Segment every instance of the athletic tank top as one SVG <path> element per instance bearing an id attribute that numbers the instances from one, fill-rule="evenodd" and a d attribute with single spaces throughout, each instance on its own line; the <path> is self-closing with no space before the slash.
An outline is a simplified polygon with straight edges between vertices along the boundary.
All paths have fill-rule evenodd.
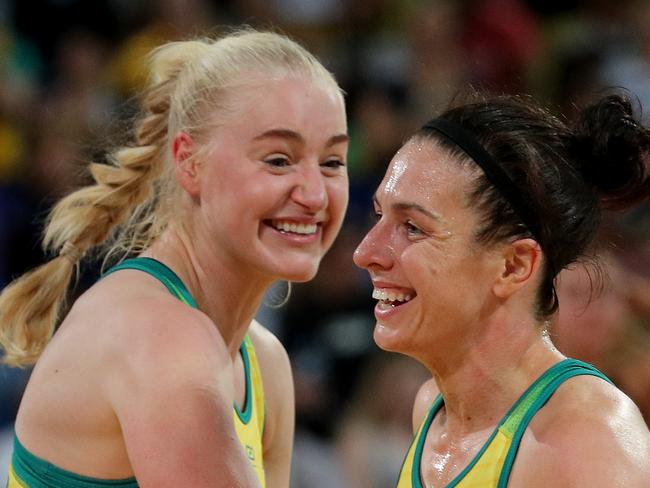
<path id="1" fill-rule="evenodd" d="M 265 404 L 261 373 L 253 345 L 250 339 L 247 335 L 239 349 L 243 361 L 245 373 L 245 401 L 242 409 L 235 404 L 233 415 L 237 435 L 249 460 L 256 472 L 263 488 L 265 487 L 262 442 L 265 417 Z M 14 448 L 9 473 L 7 488 L 100 488 L 104 487 L 137 488 L 138 484 L 135 478 L 115 480 L 98 479 L 80 475 L 60 468 L 32 454 L 24 448 L 17 437 L 14 437 Z M 172 294 L 189 306 L 197 308 L 196 303 L 183 283 L 173 271 L 160 262 L 150 258 L 137 258 L 127 260 L 108 270 L 105 275 L 123 269 L 134 269 L 144 271 L 162 282 Z"/>
<path id="2" fill-rule="evenodd" d="M 572 359 L 565 359 L 550 368 L 525 391 L 501 420 L 489 438 L 466 468 L 448 484 L 446 488 L 503 488 L 507 486 L 510 473 L 523 435 L 529 423 L 539 409 L 543 407 L 560 385 L 569 378 L 580 375 L 590 375 L 599 377 L 611 383 L 609 379 L 591 365 Z M 423 488 L 424 484 L 421 478 L 421 459 L 426 437 L 433 419 L 444 404 L 442 396 L 438 395 L 414 438 L 400 471 L 397 488 Z"/>

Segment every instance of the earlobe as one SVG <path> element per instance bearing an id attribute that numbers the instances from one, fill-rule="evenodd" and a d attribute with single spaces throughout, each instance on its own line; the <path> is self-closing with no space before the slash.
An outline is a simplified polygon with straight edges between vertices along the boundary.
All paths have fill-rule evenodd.
<path id="1" fill-rule="evenodd" d="M 540 267 L 542 255 L 540 246 L 535 240 L 527 238 L 528 239 L 520 239 L 508 245 L 503 254 L 503 265 L 501 273 L 494 286 L 494 293 L 501 298 L 506 298 L 533 281 L 539 267 Z"/>
<path id="2" fill-rule="evenodd" d="M 200 192 L 198 165 L 195 155 L 195 151 L 194 142 L 191 136 L 185 132 L 179 132 L 174 137 L 172 141 L 172 154 L 175 167 L 175 172 L 177 180 L 182 188 L 193 197 L 197 197 Z"/>

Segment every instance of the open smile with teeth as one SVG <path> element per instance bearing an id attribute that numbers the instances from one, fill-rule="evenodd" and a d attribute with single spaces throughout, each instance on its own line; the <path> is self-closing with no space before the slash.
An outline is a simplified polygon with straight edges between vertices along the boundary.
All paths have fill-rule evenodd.
<path id="1" fill-rule="evenodd" d="M 278 231 L 303 235 L 312 235 L 316 233 L 318 229 L 318 224 L 314 223 L 306 224 L 298 223 L 290 221 L 272 220 L 269 224 Z"/>
<path id="2" fill-rule="evenodd" d="M 415 293 L 405 293 L 389 291 L 375 288 L 373 291 L 372 296 L 373 298 L 378 300 L 384 305 L 389 305 L 395 307 L 403 304 L 411 300 L 415 297 Z"/>

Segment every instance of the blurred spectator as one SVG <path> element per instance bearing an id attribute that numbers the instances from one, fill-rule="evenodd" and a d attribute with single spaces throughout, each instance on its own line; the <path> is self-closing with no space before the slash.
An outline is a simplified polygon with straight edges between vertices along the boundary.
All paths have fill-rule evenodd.
<path id="1" fill-rule="evenodd" d="M 413 126 L 409 128 L 409 134 L 430 118 L 435 113 L 446 108 L 454 96 L 466 89 L 471 70 L 469 59 L 465 54 L 461 43 L 462 31 L 462 10 L 458 2 L 443 1 L 439 2 L 424 2 L 410 13 L 406 30 L 409 41 L 411 59 L 409 65 L 409 87 L 411 122 Z"/>
<path id="2" fill-rule="evenodd" d="M 350 257 L 358 242 L 356 229 L 345 225 L 331 250 L 322 261 L 317 277 L 310 282 L 294 286 L 291 298 L 284 311 L 282 339 L 292 359 L 296 392 L 297 431 L 304 429 L 327 441 L 331 440 L 339 419 L 352 392 L 356 386 L 365 359 L 376 350 L 372 339 L 373 317 L 370 312 L 372 305 L 371 292 L 365 277 L 349 265 Z"/>
<path id="3" fill-rule="evenodd" d="M 641 106 L 646 108 L 645 120 L 650 122 L 650 116 L 647 112 L 650 108 L 650 4 L 646 1 L 634 1 L 618 11 L 623 13 L 616 30 L 620 33 L 616 42 L 610 42 L 611 49 L 606 50 L 607 55 L 604 57 L 600 74 L 602 78 L 602 84 L 608 86 L 621 86 L 631 91 L 639 99 Z"/>
<path id="4" fill-rule="evenodd" d="M 523 1 L 517 0 L 468 0 L 465 10 L 465 19 L 463 25 L 462 43 L 465 53 L 469 57 L 470 81 L 477 88 L 500 92 L 505 91 L 513 93 L 524 91 L 528 85 L 530 70 L 538 55 L 541 41 L 539 20 Z"/>
<path id="5" fill-rule="evenodd" d="M 43 68 L 40 80 L 46 87 L 57 75 L 56 59 L 62 40 L 71 32 L 81 29 L 107 41 L 112 40 L 122 32 L 117 23 L 116 6 L 114 0 L 96 0 L 89 2 L 82 0 L 27 0 L 12 2 L 11 18 L 17 34 L 30 40 L 36 48 L 43 63 Z"/>
<path id="6" fill-rule="evenodd" d="M 367 363 L 346 414 L 342 420 L 337 442 L 340 460 L 345 478 L 344 486 L 351 488 L 394 488 L 404 455 L 408 450 L 413 437 L 412 422 L 412 405 L 419 387 L 431 376 L 418 362 L 404 356 L 380 352 Z"/>
<path id="7" fill-rule="evenodd" d="M 369 204 L 390 160 L 407 133 L 406 115 L 407 111 L 405 96 L 401 88 L 370 83 L 362 93 L 358 94 L 349 109 L 352 119 L 350 123 L 351 144 L 349 149 L 348 164 L 350 179 L 350 199 L 347 217 L 349 224 L 349 233 L 353 233 L 357 236 L 370 222 L 371 208 Z"/>
<path id="8" fill-rule="evenodd" d="M 203 35 L 208 35 L 217 23 L 215 10 L 210 2 L 206 0 L 144 0 L 143 5 L 142 21 L 140 25 L 121 40 L 114 55 L 110 68 L 112 85 L 119 96 L 127 99 L 137 94 L 143 88 L 146 76 L 146 55 L 154 48 L 164 42 Z"/>
<path id="9" fill-rule="evenodd" d="M 591 268 L 580 266 L 563 271 L 560 275 L 557 291 L 560 305 L 559 313 L 552 327 L 552 339 L 560 351 L 567 355 L 593 364 L 605 373 L 639 406 L 646 421 L 650 426 L 650 327 L 650 292 L 650 279 L 624 267 L 615 255 L 606 255 L 602 269 L 602 278 Z"/>
<path id="10" fill-rule="evenodd" d="M 563 271 L 559 277 L 557 290 L 560 306 L 559 313 L 553 327 L 553 343 L 566 355 L 591 363 L 609 375 L 613 369 L 611 353 L 623 336 L 623 332 L 631 318 L 631 311 L 624 296 L 615 284 L 621 278 L 615 275 L 622 272 L 611 259 L 603 266 L 605 275 L 584 266 L 578 266 Z"/>
<path id="11" fill-rule="evenodd" d="M 61 141 L 78 145 L 90 143 L 92 137 L 96 137 L 100 130 L 107 124 L 115 104 L 115 100 L 107 82 L 105 66 L 107 62 L 108 51 L 107 46 L 102 39 L 85 30 L 73 30 L 62 37 L 56 51 L 56 75 L 47 91 L 42 96 L 41 104 L 36 113 L 41 119 L 36 121 L 45 126 L 48 134 L 56 131 Z"/>

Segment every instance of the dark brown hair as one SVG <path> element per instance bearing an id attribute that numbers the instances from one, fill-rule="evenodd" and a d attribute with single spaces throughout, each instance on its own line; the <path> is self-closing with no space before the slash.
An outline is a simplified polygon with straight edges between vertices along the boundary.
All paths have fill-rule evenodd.
<path id="1" fill-rule="evenodd" d="M 468 196 L 468 203 L 482 214 L 482 222 L 476 232 L 477 241 L 486 244 L 516 238 L 531 237 L 538 241 L 545 257 L 542 279 L 538 295 L 537 315 L 545 319 L 557 310 L 558 302 L 555 290 L 555 278 L 561 270 L 581 257 L 595 237 L 600 222 L 602 209 L 623 209 L 648 198 L 650 187 L 646 165 L 646 157 L 650 148 L 650 130 L 635 117 L 630 100 L 622 93 L 605 96 L 584 110 L 572 125 L 556 117 L 529 98 L 516 96 L 503 96 L 476 101 L 449 109 L 438 118 L 458 124 L 468 131 L 506 173 L 528 202 L 537 228 L 535 238 L 502 193 L 481 172 Z M 457 145 L 425 126 L 415 135 L 430 137 L 451 150 L 460 165 L 474 164 Z"/>

